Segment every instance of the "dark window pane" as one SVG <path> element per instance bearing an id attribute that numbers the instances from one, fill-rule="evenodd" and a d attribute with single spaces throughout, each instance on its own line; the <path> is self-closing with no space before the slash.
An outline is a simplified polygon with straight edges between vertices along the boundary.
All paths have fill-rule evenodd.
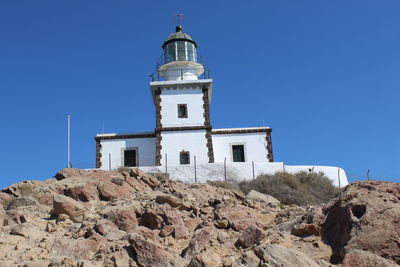
<path id="1" fill-rule="evenodd" d="M 187 43 L 187 47 L 188 59 L 189 61 L 193 61 L 195 62 L 194 49 L 195 49 L 193 44 L 191 43 Z"/>
<path id="2" fill-rule="evenodd" d="M 185 164 L 190 164 L 190 153 L 188 152 L 180 152 L 180 164 L 184 165 Z"/>
<path id="3" fill-rule="evenodd" d="M 243 145 L 233 145 L 232 147 L 233 161 L 236 162 L 245 162 L 244 147 Z"/>
<path id="4" fill-rule="evenodd" d="M 127 167 L 135 167 L 137 166 L 136 151 L 137 150 L 125 150 L 124 153 L 124 166 Z"/>
<path id="5" fill-rule="evenodd" d="M 172 43 L 168 44 L 165 48 L 165 59 L 166 63 L 168 63 L 176 60 L 175 49 L 175 43 Z"/>
<path id="6" fill-rule="evenodd" d="M 187 110 L 187 105 L 185 104 L 178 104 L 178 118 L 186 118 L 188 117 Z"/>
<path id="7" fill-rule="evenodd" d="M 179 61 L 183 61 L 186 60 L 185 42 L 183 41 L 177 41 L 177 47 L 178 59 Z"/>

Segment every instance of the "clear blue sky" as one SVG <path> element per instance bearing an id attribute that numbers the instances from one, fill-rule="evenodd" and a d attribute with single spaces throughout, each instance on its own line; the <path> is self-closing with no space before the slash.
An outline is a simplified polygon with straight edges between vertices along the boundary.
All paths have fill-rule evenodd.
<path id="1" fill-rule="evenodd" d="M 155 126 L 154 108 L 149 91 L 148 77 L 162 51 L 160 46 L 168 35 L 174 31 L 174 14 L 185 13 L 184 30 L 196 40 L 214 79 L 211 120 L 214 128 L 257 126 L 267 125 L 273 127 L 274 160 L 294 164 L 333 165 L 343 167 L 352 181 L 365 177 L 366 170 L 371 168 L 371 176 L 400 182 L 400 0 L 348 0 L 326 1 L 317 0 L 203 1 L 145 1 L 53 0 L 21 1 L 0 1 L 0 188 L 25 179 L 42 179 L 52 177 L 57 170 L 66 166 L 66 114 L 72 114 L 72 163 L 78 167 L 93 167 L 95 159 L 94 134 L 101 133 L 104 122 L 106 132 L 152 131 Z"/>

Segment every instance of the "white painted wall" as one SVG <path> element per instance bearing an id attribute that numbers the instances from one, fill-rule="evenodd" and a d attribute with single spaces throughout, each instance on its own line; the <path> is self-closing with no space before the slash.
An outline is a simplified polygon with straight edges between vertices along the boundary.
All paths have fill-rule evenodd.
<path id="1" fill-rule="evenodd" d="M 138 150 L 139 166 L 155 166 L 155 138 L 134 138 L 130 139 L 124 139 L 102 140 L 101 143 L 102 147 L 101 151 L 102 155 L 101 162 L 102 164 L 101 169 L 109 170 L 109 155 L 111 155 L 111 170 L 116 169 L 123 166 L 122 157 L 123 150 L 127 148 L 137 148 Z"/>
<path id="2" fill-rule="evenodd" d="M 230 134 L 224 134 L 212 135 L 212 139 L 214 152 L 214 158 L 215 162 L 224 162 L 224 157 L 229 162 L 233 162 L 232 155 L 232 150 L 231 146 L 238 144 L 244 144 L 245 150 L 245 159 L 247 163 L 252 161 L 259 162 L 268 162 L 266 144 L 266 132 L 261 132 L 259 133 L 252 133 Z"/>
<path id="3" fill-rule="evenodd" d="M 164 132 L 161 133 L 162 138 L 161 143 L 162 147 L 161 152 L 161 164 L 165 166 L 165 155 L 167 153 L 168 165 L 180 165 L 180 152 L 183 150 L 190 152 L 190 161 L 192 164 L 195 155 L 197 163 L 208 163 L 208 154 L 207 141 L 205 136 L 206 130 L 198 130 L 194 131 L 192 130 L 190 131 L 186 131 Z"/>
<path id="4" fill-rule="evenodd" d="M 307 171 L 311 168 L 314 167 L 314 172 L 323 172 L 332 181 L 335 186 L 339 186 L 339 176 L 340 178 L 340 187 L 348 185 L 348 182 L 346 174 L 344 170 L 340 168 L 331 166 L 292 166 L 285 165 L 281 162 L 268 163 L 262 162 L 254 162 L 254 177 L 263 174 L 273 174 L 277 172 L 282 172 L 285 167 L 285 172 L 295 173 L 301 171 Z M 206 163 L 204 164 L 197 164 L 196 168 L 197 182 L 206 182 L 207 180 L 216 181 L 224 181 L 225 177 L 224 172 L 224 163 Z M 227 174 L 227 180 L 240 182 L 240 181 L 253 179 L 253 166 L 251 162 L 240 163 L 234 162 L 236 163 L 227 162 L 226 166 Z M 195 177 L 194 164 L 188 165 L 168 165 L 167 171 L 171 179 L 191 183 L 195 182 Z M 147 172 L 165 172 L 165 167 L 156 167 L 145 167 L 141 169 Z"/>
<path id="5" fill-rule="evenodd" d="M 191 88 L 175 89 L 163 89 L 161 93 L 161 113 L 162 117 L 161 119 L 162 127 L 194 126 L 200 126 L 204 125 L 205 120 L 204 116 L 203 99 L 203 93 L 201 87 L 189 87 Z M 188 111 L 188 118 L 178 118 L 178 111 L 177 104 L 186 104 Z"/>

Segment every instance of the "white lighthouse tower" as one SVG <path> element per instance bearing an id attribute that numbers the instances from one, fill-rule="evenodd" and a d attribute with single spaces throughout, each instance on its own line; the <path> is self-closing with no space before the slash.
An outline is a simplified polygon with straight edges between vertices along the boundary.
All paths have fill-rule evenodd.
<path id="1" fill-rule="evenodd" d="M 214 162 L 214 155 L 212 142 L 209 106 L 211 98 L 212 82 L 200 61 L 197 52 L 197 44 L 188 34 L 184 33 L 181 26 L 177 26 L 175 33 L 171 34 L 163 44 L 163 54 L 160 61 L 157 65 L 156 81 L 153 80 L 150 85 L 156 110 L 156 165 L 162 165 L 164 161 L 168 159 L 168 164 L 175 165 L 190 164 L 195 157 L 198 163 L 210 163 Z"/>

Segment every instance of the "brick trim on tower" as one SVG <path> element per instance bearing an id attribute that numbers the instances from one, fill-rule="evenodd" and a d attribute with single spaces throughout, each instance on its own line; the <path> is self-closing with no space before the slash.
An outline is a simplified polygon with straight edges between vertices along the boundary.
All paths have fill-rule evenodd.
<path id="1" fill-rule="evenodd" d="M 100 141 L 100 139 L 96 139 L 96 168 L 101 168 L 101 161 L 102 155 L 101 151 L 102 145 Z"/>
<path id="2" fill-rule="evenodd" d="M 159 87 L 154 93 L 154 99 L 156 110 L 156 129 L 155 133 L 156 139 L 156 146 L 155 161 L 155 165 L 157 166 L 161 166 L 161 151 L 162 147 L 161 143 L 162 139 L 161 132 L 159 129 L 162 129 L 162 125 L 161 120 L 162 117 L 161 112 L 161 88 Z"/>
<path id="3" fill-rule="evenodd" d="M 208 88 L 204 86 L 202 90 L 203 94 L 203 101 L 204 117 L 205 121 L 204 125 L 206 128 L 206 132 L 205 136 L 207 141 L 207 145 L 208 153 L 209 163 L 214 163 L 214 156 L 212 138 L 212 129 L 210 121 L 210 115 L 209 88 Z"/>
<path id="4" fill-rule="evenodd" d="M 268 157 L 269 162 L 274 162 L 272 146 L 272 138 L 271 134 L 272 130 L 268 131 L 267 134 L 266 138 L 267 144 L 267 148 L 268 154 L 267 159 Z"/>

